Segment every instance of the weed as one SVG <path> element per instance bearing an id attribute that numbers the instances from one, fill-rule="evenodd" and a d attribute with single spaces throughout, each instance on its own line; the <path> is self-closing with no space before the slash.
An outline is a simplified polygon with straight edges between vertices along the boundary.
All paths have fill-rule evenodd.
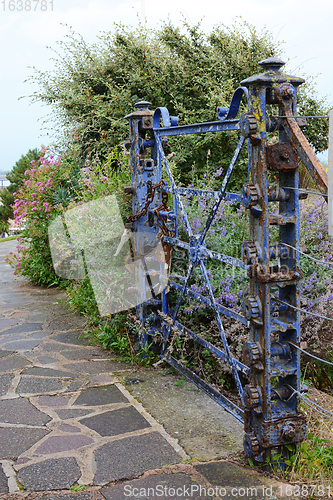
<path id="1" fill-rule="evenodd" d="M 70 487 L 70 490 L 75 492 L 79 491 L 83 491 L 87 489 L 87 487 L 86 486 L 81 484 L 76 484 L 78 485 L 74 485 Z"/>
<path id="2" fill-rule="evenodd" d="M 182 388 L 186 381 L 186 380 L 182 375 L 181 379 L 176 381 L 174 385 L 178 386 Z"/>

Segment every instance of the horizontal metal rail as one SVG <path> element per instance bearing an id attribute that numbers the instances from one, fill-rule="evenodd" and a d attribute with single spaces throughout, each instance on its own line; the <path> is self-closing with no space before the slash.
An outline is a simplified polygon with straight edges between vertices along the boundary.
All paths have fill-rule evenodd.
<path id="1" fill-rule="evenodd" d="M 239 119 L 234 119 L 222 122 L 221 121 L 211 122 L 189 125 L 184 125 L 168 127 L 154 129 L 155 136 L 159 137 L 172 136 L 193 134 L 202 133 L 221 132 L 226 131 L 239 130 Z"/>

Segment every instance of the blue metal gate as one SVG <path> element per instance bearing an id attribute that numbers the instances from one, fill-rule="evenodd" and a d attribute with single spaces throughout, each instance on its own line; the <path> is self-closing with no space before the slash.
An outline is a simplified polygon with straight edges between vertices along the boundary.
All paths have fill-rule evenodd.
<path id="1" fill-rule="evenodd" d="M 299 346 L 300 342 L 300 282 L 302 275 L 299 265 L 299 244 L 300 236 L 299 213 L 298 164 L 299 157 L 306 166 L 323 193 L 327 193 L 327 177 L 300 129 L 301 119 L 296 117 L 296 89 L 305 80 L 281 73 L 282 61 L 271 58 L 258 63 L 263 67 L 264 73 L 244 80 L 234 94 L 229 108 L 218 108 L 218 121 L 189 125 L 179 125 L 176 117 L 169 116 L 168 110 L 162 107 L 150 112 L 148 102 L 137 102 L 137 110 L 126 117 L 130 124 L 130 140 L 132 184 L 127 190 L 133 197 L 133 215 L 126 226 L 134 232 L 135 254 L 143 257 L 161 241 L 163 246 L 159 269 L 152 272 L 158 275 L 159 289 L 152 284 L 148 263 L 138 271 L 139 295 L 137 314 L 141 325 L 140 342 L 142 346 L 150 344 L 152 338 L 160 338 L 161 357 L 209 395 L 244 424 L 244 448 L 247 455 L 258 462 L 262 462 L 272 455 L 272 450 L 284 450 L 287 445 L 300 443 L 306 434 L 306 419 L 301 412 L 299 395 L 301 391 Z M 206 134 L 230 131 L 239 131 L 239 140 L 226 172 L 219 191 L 215 191 L 178 187 L 174 179 L 165 153 L 168 137 L 190 134 Z M 236 404 L 174 357 L 169 349 L 170 339 L 179 335 L 192 339 L 230 366 L 241 404 Z M 208 249 L 204 241 L 223 199 L 241 203 L 249 212 L 249 240 L 244 242 L 240 259 Z M 216 302 L 206 267 L 207 258 L 247 270 L 250 292 L 244 299 L 243 314 Z M 178 321 L 179 311 L 185 296 L 204 304 L 214 312 L 222 346 L 217 347 Z M 199 232 L 193 231 L 182 199 L 183 195 L 196 196 L 214 200 L 203 229 Z M 249 331 L 249 340 L 244 343 L 242 362 L 231 354 L 221 317 L 226 316 L 243 324 Z M 177 247 L 188 252 L 188 271 L 181 284 L 167 278 L 171 249 Z M 246 143 L 248 150 L 248 183 L 241 188 L 239 194 L 227 192 L 227 188 L 242 150 Z M 193 272 L 200 272 L 207 291 L 205 295 L 193 290 L 189 285 Z M 279 130 L 279 143 L 267 145 L 267 132 Z M 178 292 L 176 304 L 171 309 L 168 299 L 169 289 Z M 248 111 L 237 118 L 242 98 L 246 98 Z M 279 110 L 277 116 L 267 116 L 267 105 L 275 105 Z M 181 240 L 179 236 L 180 222 L 185 226 L 188 241 Z M 278 227 L 278 243 L 272 244 L 271 232 L 273 226 Z M 268 171 L 275 171 L 276 184 L 270 185 Z M 272 202 L 279 202 L 279 207 L 275 213 L 272 208 Z M 172 210 L 168 206 L 168 195 L 172 195 Z M 162 168 L 168 179 L 162 179 Z M 151 293 L 147 294 L 147 285 Z"/>

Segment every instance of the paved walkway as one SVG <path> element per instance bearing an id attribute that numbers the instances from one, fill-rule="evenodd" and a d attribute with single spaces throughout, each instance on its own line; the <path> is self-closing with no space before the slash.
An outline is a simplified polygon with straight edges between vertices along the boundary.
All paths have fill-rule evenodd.
<path id="1" fill-rule="evenodd" d="M 207 463 L 189 462 L 189 456 L 170 435 L 131 394 L 120 381 L 134 370 L 131 366 L 117 360 L 115 356 L 98 347 L 88 346 L 82 335 L 85 320 L 59 302 L 66 297 L 57 290 L 35 287 L 14 276 L 12 270 L 3 261 L 5 255 L 15 247 L 16 241 L 0 243 L 0 492 L 0 498 L 42 498 L 46 500 L 116 500 L 131 498 L 168 500 L 172 498 L 192 499 L 211 498 L 271 498 L 271 482 L 253 472 L 222 460 Z M 241 489 L 257 488 L 248 494 Z M 84 487 L 85 491 L 74 491 Z"/>

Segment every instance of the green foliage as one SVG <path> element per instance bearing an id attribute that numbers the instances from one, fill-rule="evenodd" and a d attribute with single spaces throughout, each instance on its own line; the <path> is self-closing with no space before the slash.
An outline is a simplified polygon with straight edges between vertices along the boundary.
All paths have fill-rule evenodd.
<path id="1" fill-rule="evenodd" d="M 0 220 L 0 236 L 1 240 L 4 233 L 8 232 L 9 225 L 8 222 L 4 221 L 5 220 Z"/>
<path id="2" fill-rule="evenodd" d="M 83 491 L 87 489 L 87 486 L 80 484 L 76 484 L 78 485 L 74 485 L 70 487 L 70 491 L 75 491 L 73 492 L 79 491 Z"/>
<path id="3" fill-rule="evenodd" d="M 325 473 L 330 474 L 332 470 L 333 466 L 333 447 L 327 446 L 328 440 L 320 438 L 309 433 L 308 434 L 308 441 L 303 443 L 300 450 L 300 462 L 314 468 L 319 467 L 324 469 Z"/>
<path id="4" fill-rule="evenodd" d="M 314 85 L 307 81 L 304 85 L 299 88 L 298 95 L 298 114 L 302 116 L 327 116 L 332 106 L 330 106 L 325 98 L 320 98 L 317 93 Z M 329 120 L 326 118 L 309 118 L 307 121 L 307 125 L 303 130 L 305 136 L 306 136 L 314 150 L 317 153 L 327 150 L 328 146 Z"/>
<path id="5" fill-rule="evenodd" d="M 258 32 L 254 27 L 240 20 L 234 27 L 219 25 L 208 36 L 202 32 L 199 25 L 190 27 L 185 23 L 182 29 L 165 22 L 159 30 L 147 30 L 142 25 L 135 29 L 116 24 L 114 33 L 105 33 L 100 36 L 99 43 L 89 46 L 82 37 L 71 31 L 59 45 L 60 50 L 55 59 L 55 71 L 46 73 L 37 70 L 31 78 L 41 88 L 32 96 L 34 101 L 42 101 L 52 106 L 58 118 L 59 126 L 67 130 L 66 143 L 70 140 L 79 145 L 83 154 L 90 158 L 97 152 L 103 157 L 115 147 L 121 145 L 128 132 L 128 126 L 124 117 L 133 110 L 135 102 L 144 99 L 150 101 L 153 107 L 166 106 L 171 114 L 179 116 L 180 123 L 215 120 L 216 106 L 227 106 L 241 79 L 258 72 L 257 62 L 263 58 L 278 54 L 279 48 L 274 46 L 271 34 L 267 31 Z M 184 182 L 188 182 L 188 176 L 193 164 L 201 172 L 206 162 L 209 150 L 213 169 L 224 168 L 234 149 L 237 140 L 236 133 L 204 136 L 186 136 L 169 141 Z M 246 176 L 246 164 L 241 162 L 238 171 L 240 176 Z"/>
<path id="6" fill-rule="evenodd" d="M 7 222 L 8 220 L 13 218 L 13 210 L 12 206 L 14 203 L 14 197 L 13 193 L 17 191 L 22 182 L 24 178 L 24 172 L 31 168 L 31 161 L 35 161 L 38 166 L 41 153 L 37 149 L 29 150 L 26 155 L 22 155 L 20 159 L 16 162 L 14 166 L 10 172 L 6 174 L 6 178 L 10 181 L 10 185 L 6 188 L 0 191 L 0 201 L 3 205 L 0 205 L 0 221 Z"/>
<path id="7" fill-rule="evenodd" d="M 175 385 L 180 387 L 182 388 L 186 381 L 185 377 L 183 376 L 182 375 L 181 379 L 177 380 L 175 383 Z"/>
<path id="8" fill-rule="evenodd" d="M 17 237 L 15 234 L 14 236 L 10 236 L 5 238 L 0 238 L 0 243 L 3 242 L 13 240 L 17 238 Z"/>
<path id="9" fill-rule="evenodd" d="M 70 301 L 71 305 L 81 314 L 85 316 L 89 317 L 92 324 L 98 324 L 100 318 L 98 310 L 98 306 L 94 296 L 94 294 L 88 275 L 84 279 L 78 282 L 70 282 L 67 286 L 67 291 Z"/>
<path id="10" fill-rule="evenodd" d="M 98 43 L 90 45 L 71 29 L 65 38 L 59 42 L 54 61 L 54 71 L 46 73 L 36 70 L 30 79 L 40 87 L 32 97 L 33 101 L 41 101 L 52 106 L 52 130 L 55 126 L 54 119 L 57 115 L 60 137 L 66 129 L 65 141 L 67 148 L 70 143 L 78 144 L 81 154 L 91 159 L 96 152 L 103 158 L 117 146 L 121 145 L 128 132 L 128 126 L 124 116 L 132 112 L 137 101 L 146 100 L 152 103 L 152 109 L 159 106 L 166 106 L 171 114 L 179 117 L 180 124 L 216 120 L 216 106 L 228 106 L 234 91 L 243 79 L 262 71 L 257 64 L 260 60 L 273 56 L 278 56 L 281 51 L 280 44 L 273 41 L 272 34 L 266 30 L 260 31 L 240 18 L 233 26 L 218 25 L 208 34 L 201 32 L 200 24 L 190 27 L 185 21 L 181 29 L 167 21 L 159 29 L 149 30 L 140 24 L 137 28 L 115 25 L 114 31 L 101 34 Z M 213 175 L 217 170 L 225 168 L 235 148 L 237 133 L 223 133 L 170 138 L 169 143 L 183 183 L 189 184 L 191 170 L 194 165 L 201 180 L 209 157 L 213 184 L 218 185 Z M 300 91 L 299 108 L 301 113 L 316 115 L 327 114 L 327 100 L 318 98 L 311 85 Z M 316 151 L 327 149 L 327 120 L 309 120 L 306 134 Z M 231 183 L 232 188 L 247 178 L 246 159 L 242 157 Z"/>

